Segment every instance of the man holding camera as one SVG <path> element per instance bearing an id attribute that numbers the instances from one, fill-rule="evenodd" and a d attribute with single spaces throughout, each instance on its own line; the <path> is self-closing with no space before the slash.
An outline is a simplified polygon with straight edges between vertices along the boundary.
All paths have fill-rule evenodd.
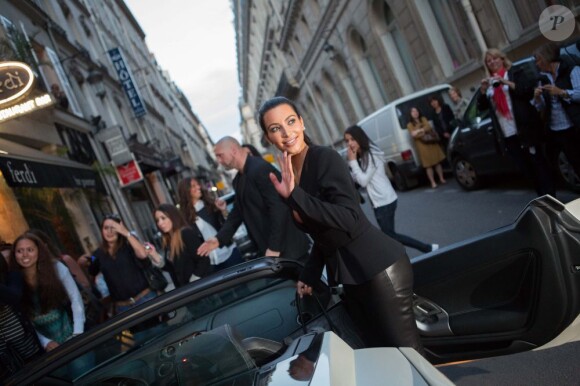
<path id="1" fill-rule="evenodd" d="M 503 52 L 492 47 L 486 51 L 484 63 L 489 76 L 481 80 L 480 93 L 478 100 L 478 110 L 492 109 L 492 118 L 501 131 L 502 144 L 506 151 L 513 159 L 522 173 L 533 183 L 538 196 L 549 194 L 555 197 L 555 190 L 547 160 L 544 153 L 540 138 L 542 132 L 541 121 L 538 113 L 529 102 L 533 95 L 534 83 L 535 79 L 530 79 L 523 67 L 512 67 L 512 63 Z"/>
<path id="2" fill-rule="evenodd" d="M 560 58 L 560 47 L 554 43 L 548 43 L 533 51 L 537 66 L 543 75 L 534 91 L 534 103 L 537 109 L 545 113 L 545 121 L 548 134 L 550 140 L 557 150 L 562 150 L 577 176 L 580 177 L 580 67 L 571 61 Z"/>

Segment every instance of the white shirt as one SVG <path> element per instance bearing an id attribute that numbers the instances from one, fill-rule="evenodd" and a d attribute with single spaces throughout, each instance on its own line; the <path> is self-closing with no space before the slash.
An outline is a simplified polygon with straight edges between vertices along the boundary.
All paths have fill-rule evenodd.
<path id="1" fill-rule="evenodd" d="M 73 334 L 77 335 L 84 332 L 85 315 L 84 310 L 84 304 L 79 290 L 70 272 L 66 266 L 59 261 L 55 261 L 54 264 L 57 275 L 62 283 L 71 303 L 73 319 Z M 43 348 L 52 340 L 37 332 L 38 338 Z"/>
<path id="2" fill-rule="evenodd" d="M 235 247 L 235 244 L 231 244 L 230 246 L 226 246 L 213 250 L 209 255 L 210 263 L 213 265 L 218 265 L 226 261 L 231 255 Z M 213 237 L 217 234 L 217 230 L 209 223 L 203 219 L 198 215 L 196 218 L 196 223 L 205 241 Z M 196 202 L 195 207 L 196 211 L 200 211 L 204 207 L 204 203 L 200 200 Z"/>
<path id="3" fill-rule="evenodd" d="M 492 102 L 494 92 L 500 92 L 500 90 L 504 93 L 508 106 L 511 115 L 511 119 L 508 119 L 498 112 L 496 114 L 499 123 L 504 136 L 506 138 L 513 136 L 517 134 L 517 130 L 514 119 L 513 114 L 512 103 L 511 98 L 509 92 L 509 86 L 506 84 L 501 84 L 498 88 L 488 87 L 486 94 Z M 507 70 L 504 75 L 504 79 L 509 80 Z"/>
<path id="4" fill-rule="evenodd" d="M 382 155 L 384 154 L 377 149 L 371 147 L 367 169 L 364 172 L 360 167 L 357 160 L 353 160 L 347 161 L 350 167 L 352 179 L 364 188 L 365 186 L 374 209 L 376 208 L 387 205 L 397 200 L 397 195 L 392 186 L 386 174 Z"/>

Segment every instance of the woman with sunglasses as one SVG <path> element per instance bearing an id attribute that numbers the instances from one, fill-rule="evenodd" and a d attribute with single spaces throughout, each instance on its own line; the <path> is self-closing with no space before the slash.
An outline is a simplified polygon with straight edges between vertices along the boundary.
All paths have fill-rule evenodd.
<path id="1" fill-rule="evenodd" d="M 79 258 L 79 262 L 89 265 L 88 269 L 90 274 L 96 276 L 101 271 L 107 285 L 114 308 L 114 313 L 120 313 L 155 297 L 156 293 L 150 289 L 143 270 L 142 260 L 148 259 L 148 252 L 145 247 L 123 224 L 118 215 L 113 214 L 105 216 L 101 224 L 102 242 L 101 246 L 94 251 L 89 261 L 84 257 Z"/>

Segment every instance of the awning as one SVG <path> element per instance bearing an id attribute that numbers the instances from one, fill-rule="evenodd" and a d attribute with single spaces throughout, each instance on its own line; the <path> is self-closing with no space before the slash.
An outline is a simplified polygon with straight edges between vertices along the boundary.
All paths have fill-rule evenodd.
<path id="1" fill-rule="evenodd" d="M 0 169 L 8 185 L 12 187 L 57 187 L 80 188 L 91 188 L 103 191 L 103 187 L 98 175 L 92 168 L 86 165 L 63 158 L 51 155 L 4 139 L 0 139 Z"/>

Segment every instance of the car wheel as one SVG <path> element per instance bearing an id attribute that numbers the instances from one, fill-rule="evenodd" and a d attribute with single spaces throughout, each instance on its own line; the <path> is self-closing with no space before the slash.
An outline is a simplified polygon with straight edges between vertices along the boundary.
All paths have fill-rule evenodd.
<path id="1" fill-rule="evenodd" d="M 480 187 L 481 183 L 481 179 L 473 165 L 467 160 L 461 157 L 458 157 L 453 162 L 453 172 L 457 182 L 463 189 L 468 190 L 474 190 Z"/>
<path id="2" fill-rule="evenodd" d="M 557 155 L 555 164 L 557 173 L 559 178 L 563 181 L 568 188 L 574 191 L 580 191 L 580 180 L 569 163 L 564 153 L 561 150 Z"/>
<path id="3" fill-rule="evenodd" d="M 391 166 L 391 172 L 393 176 L 393 184 L 395 188 L 399 191 L 405 191 L 409 189 L 409 187 L 407 181 L 405 177 L 398 168 L 393 166 L 392 168 Z"/>

